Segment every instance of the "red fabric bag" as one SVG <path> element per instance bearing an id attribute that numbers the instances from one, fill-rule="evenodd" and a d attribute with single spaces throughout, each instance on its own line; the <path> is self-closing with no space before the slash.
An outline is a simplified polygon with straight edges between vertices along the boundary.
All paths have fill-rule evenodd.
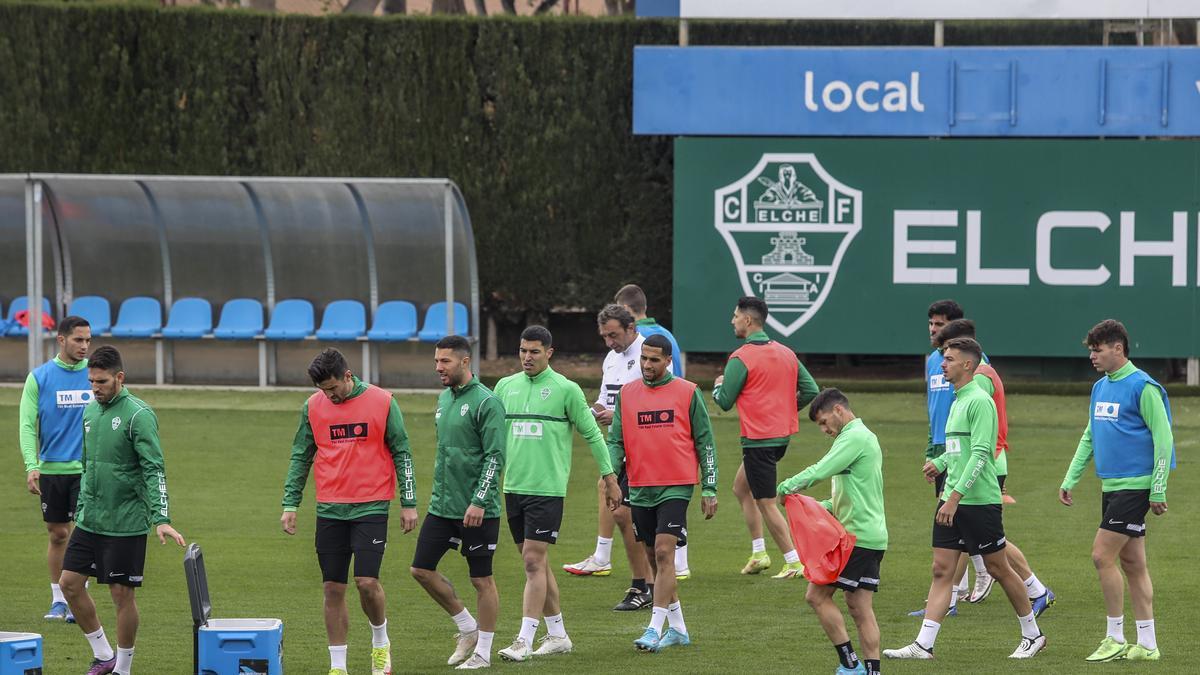
<path id="1" fill-rule="evenodd" d="M 857 539 L 855 535 L 847 532 L 840 522 L 815 499 L 801 494 L 790 494 L 785 497 L 785 508 L 791 534 L 799 556 L 804 566 L 804 575 L 811 582 L 821 585 L 828 585 L 836 581 L 848 561 Z"/>

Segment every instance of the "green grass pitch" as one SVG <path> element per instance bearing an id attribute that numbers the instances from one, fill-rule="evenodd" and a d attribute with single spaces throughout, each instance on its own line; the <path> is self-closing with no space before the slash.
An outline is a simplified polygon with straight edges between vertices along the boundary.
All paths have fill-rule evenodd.
<path id="1" fill-rule="evenodd" d="M 284 621 L 284 660 L 287 673 L 327 673 L 328 662 L 321 610 L 321 583 L 313 547 L 314 518 L 311 479 L 294 538 L 279 531 L 282 485 L 303 394 L 138 391 L 159 412 L 175 526 L 204 549 L 216 617 L 278 617 Z M 805 581 L 771 581 L 782 556 L 768 543 L 775 567 L 759 577 L 739 576 L 750 544 L 729 484 L 740 460 L 736 414 L 713 411 L 720 470 L 720 511 L 713 521 L 703 521 L 694 499 L 690 532 L 692 577 L 679 588 L 694 646 L 657 655 L 636 654 L 632 644 L 650 615 L 611 612 L 629 582 L 623 551 L 615 545 L 615 573 L 609 578 L 573 578 L 559 570 L 566 627 L 577 647 L 573 654 L 508 665 L 494 655 L 493 668 L 506 671 L 714 673 L 749 672 L 833 672 L 837 657 L 803 599 Z M 1039 622 L 1049 639 L 1048 649 L 1028 664 L 1005 659 L 1019 640 L 1019 626 L 1001 591 L 946 620 L 933 663 L 883 662 L 888 672 L 1058 672 L 1079 670 L 1104 633 L 1104 609 L 1089 551 L 1099 517 L 1099 482 L 1090 474 L 1077 486 L 1075 508 L 1060 507 L 1055 493 L 1086 420 L 1088 401 L 1081 397 L 1012 396 L 1009 401 L 1011 419 L 1010 492 L 1019 501 L 1005 511 L 1006 532 L 1023 547 L 1037 573 L 1060 597 Z M 882 587 L 874 602 L 886 649 L 910 643 L 920 624 L 905 613 L 922 605 L 929 582 L 932 491 L 920 475 L 927 425 L 921 394 L 849 394 L 855 410 L 878 435 L 885 452 L 886 504 L 891 543 L 882 567 Z M 0 630 L 42 633 L 47 674 L 84 673 L 91 653 L 77 626 L 42 621 L 49 599 L 44 530 L 35 498 L 26 492 L 16 445 L 17 390 L 0 390 L 0 436 L 10 440 L 10 454 L 0 473 L 0 553 L 5 577 L 0 588 Z M 1198 613 L 1200 578 L 1194 572 L 1198 507 L 1190 498 L 1200 484 L 1191 459 L 1200 435 L 1200 398 L 1177 398 L 1173 403 L 1179 464 L 1168 485 L 1169 514 L 1149 517 L 1149 560 L 1157 594 L 1158 637 L 1164 660 L 1153 667 L 1157 672 L 1183 672 Z M 428 673 L 448 670 L 444 660 L 453 648 L 454 625 L 407 573 L 417 534 L 401 535 L 394 524 L 381 578 L 386 589 L 395 673 Z M 192 668 L 191 623 L 179 548 L 150 543 L 144 587 L 137 592 L 141 619 L 133 671 L 142 675 L 182 675 Z M 595 469 L 586 447 L 578 440 L 560 544 L 551 548 L 553 568 L 589 555 L 595 538 Z M 519 629 L 524 571 L 504 526 L 494 562 L 502 607 L 494 650 L 506 646 Z M 428 498 L 434 450 L 433 396 L 407 395 L 399 397 L 414 451 L 422 513 Z M 780 468 L 781 477 L 797 472 L 822 455 L 831 442 L 805 420 Z M 369 629 L 351 590 L 350 673 L 368 673 Z M 441 566 L 474 612 L 473 594 L 462 558 L 451 552 Z M 114 611 L 105 589 L 92 585 L 102 621 L 115 642 Z M 1127 670 L 1135 664 L 1106 664 L 1096 669 Z M 1127 609 L 1127 638 L 1135 636 L 1131 611 Z M 829 494 L 824 484 L 809 493 L 820 498 Z"/>

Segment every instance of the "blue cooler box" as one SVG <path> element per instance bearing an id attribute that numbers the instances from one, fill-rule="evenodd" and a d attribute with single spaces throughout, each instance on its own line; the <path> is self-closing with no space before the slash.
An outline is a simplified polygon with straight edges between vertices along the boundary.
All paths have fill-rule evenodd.
<path id="1" fill-rule="evenodd" d="M 199 675 L 241 675 L 245 674 L 282 675 L 282 621 L 278 619 L 209 619 L 207 626 L 199 627 L 198 636 Z"/>
<path id="2" fill-rule="evenodd" d="M 42 636 L 34 633 L 0 632 L 0 675 L 41 675 L 43 663 Z"/>

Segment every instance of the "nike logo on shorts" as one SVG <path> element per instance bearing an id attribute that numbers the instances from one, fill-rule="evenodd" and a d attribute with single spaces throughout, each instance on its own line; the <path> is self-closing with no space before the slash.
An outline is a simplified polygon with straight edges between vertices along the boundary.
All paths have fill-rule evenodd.
<path id="1" fill-rule="evenodd" d="M 372 544 L 379 544 L 383 543 L 383 540 L 373 539 L 372 542 Z"/>
<path id="2" fill-rule="evenodd" d="M 676 528 L 681 527 L 680 525 L 672 523 L 669 522 L 667 526 L 669 528 Z"/>
<path id="3" fill-rule="evenodd" d="M 1108 524 L 1111 525 L 1119 525 L 1124 524 L 1124 521 L 1118 521 L 1111 519 L 1109 519 Z"/>
<path id="4" fill-rule="evenodd" d="M 540 529 L 535 531 L 536 534 L 544 534 L 549 532 L 549 530 L 540 530 Z"/>
<path id="5" fill-rule="evenodd" d="M 470 546 L 468 550 L 471 551 L 478 550 L 476 549 L 482 548 L 483 545 L 472 545 L 474 546 Z"/>
<path id="6" fill-rule="evenodd" d="M 125 573 L 118 573 L 110 572 L 109 575 L 110 579 L 112 577 L 120 577 L 125 576 Z"/>

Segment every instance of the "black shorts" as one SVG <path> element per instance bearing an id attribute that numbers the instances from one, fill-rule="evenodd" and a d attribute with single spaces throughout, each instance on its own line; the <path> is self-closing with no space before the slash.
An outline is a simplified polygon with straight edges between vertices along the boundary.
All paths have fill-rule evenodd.
<path id="1" fill-rule="evenodd" d="M 1002 507 L 998 504 L 986 505 L 960 505 L 956 511 L 952 527 L 945 527 L 934 520 L 932 538 L 932 547 L 962 551 L 972 555 L 988 555 L 1004 549 L 1006 542 L 1002 522 Z M 938 501 L 939 510 L 944 502 Z"/>
<path id="2" fill-rule="evenodd" d="M 1117 490 L 1102 493 L 1102 518 L 1099 528 L 1134 538 L 1145 536 L 1145 518 L 1150 506 L 1149 497 L 1149 490 Z"/>
<path id="3" fill-rule="evenodd" d="M 879 587 L 881 562 L 885 552 L 881 550 L 868 549 L 856 546 L 852 550 L 850 557 L 838 578 L 830 585 L 848 592 L 863 590 L 877 592 Z"/>
<path id="4" fill-rule="evenodd" d="M 317 517 L 315 543 L 318 560 L 322 573 L 323 581 L 347 584 L 350 563 L 353 556 L 355 577 L 379 578 L 387 537 L 388 514 L 376 514 L 353 520 L 343 520 Z"/>
<path id="5" fill-rule="evenodd" d="M 1007 474 L 1002 475 L 997 475 L 997 481 L 1002 494 L 1004 493 L 1005 486 Z"/>
<path id="6" fill-rule="evenodd" d="M 636 540 L 643 542 L 646 546 L 653 547 L 657 534 L 670 534 L 676 537 L 678 546 L 687 545 L 687 534 L 686 523 L 689 500 L 681 499 L 670 499 L 652 507 L 631 506 L 631 518 L 635 531 Z"/>
<path id="7" fill-rule="evenodd" d="M 76 527 L 69 540 L 63 561 L 62 569 L 86 576 L 94 576 L 99 584 L 118 584 L 135 588 L 142 586 L 146 549 L 147 535 L 123 536 L 111 536 L 92 533 Z"/>
<path id="8" fill-rule="evenodd" d="M 411 566 L 418 569 L 435 570 L 442 557 L 449 549 L 458 549 L 467 560 L 471 577 L 486 577 L 492 575 L 492 559 L 497 545 L 499 529 L 499 518 L 485 518 L 479 527 L 468 528 L 464 526 L 461 519 L 453 519 L 427 514 L 419 533 L 413 561 Z"/>
<path id="9" fill-rule="evenodd" d="M 530 495 L 505 493 L 507 522 L 515 544 L 521 544 L 527 539 L 556 544 L 563 515 L 564 497 Z"/>
<path id="10" fill-rule="evenodd" d="M 770 447 L 751 447 L 743 448 L 743 458 L 742 462 L 747 482 L 754 499 L 771 499 L 776 497 L 776 489 L 778 484 L 776 465 L 786 455 L 787 445 Z"/>
<path id="11" fill-rule="evenodd" d="M 617 477 L 618 484 L 621 490 L 622 500 L 620 505 L 627 507 L 631 506 L 629 499 L 629 485 L 627 472 L 624 466 L 623 466 Z"/>
<path id="12" fill-rule="evenodd" d="M 41 505 L 43 520 L 48 523 L 69 523 L 74 520 L 81 479 L 81 474 L 70 474 L 56 475 L 40 474 L 39 481 L 39 486 L 41 493 Z"/>

